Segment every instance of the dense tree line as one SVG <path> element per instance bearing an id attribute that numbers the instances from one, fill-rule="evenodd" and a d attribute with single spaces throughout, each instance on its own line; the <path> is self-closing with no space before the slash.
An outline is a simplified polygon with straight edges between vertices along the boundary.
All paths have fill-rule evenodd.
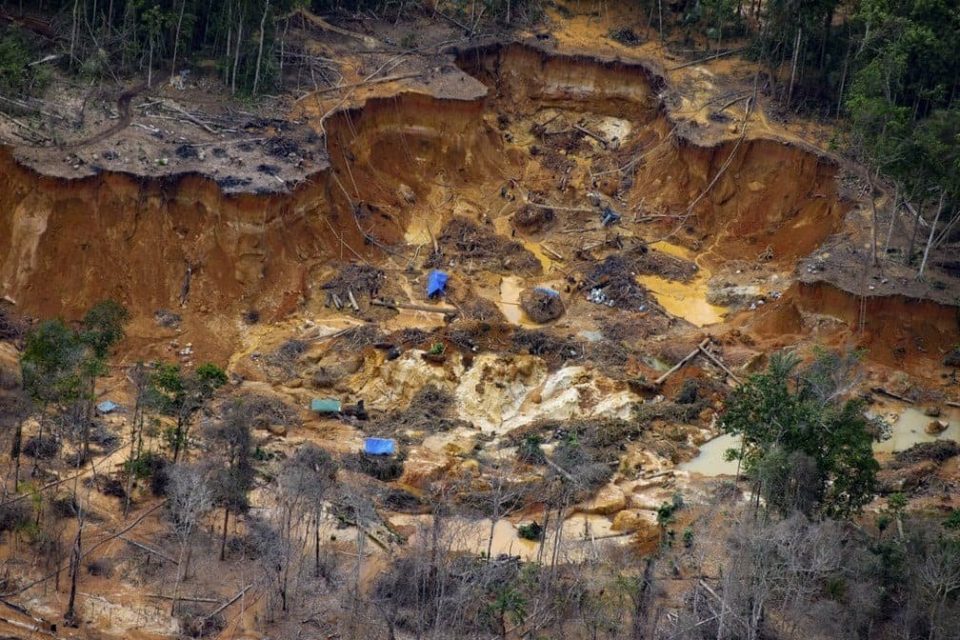
<path id="1" fill-rule="evenodd" d="M 293 0 L 229 0 L 224 2 L 205 0 L 36 0 L 32 2 L 3 2 L 2 7 L 5 13 L 57 47 L 73 69 L 90 76 L 120 78 L 134 72 L 144 75 L 148 84 L 153 84 L 160 73 L 172 78 L 192 62 L 208 60 L 215 63 L 224 83 L 234 91 L 257 93 L 276 83 L 278 71 L 279 19 L 298 4 Z M 12 65 L 4 59 L 3 69 Z M 11 41 L 9 46 L 15 50 L 16 43 Z M 4 52 L 0 46 L 0 61 Z"/>

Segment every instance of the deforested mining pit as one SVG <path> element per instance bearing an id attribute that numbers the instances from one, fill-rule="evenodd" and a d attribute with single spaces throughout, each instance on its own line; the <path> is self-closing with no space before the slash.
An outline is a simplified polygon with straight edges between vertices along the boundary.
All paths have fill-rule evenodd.
<path id="1" fill-rule="evenodd" d="M 598 542 L 646 554 L 664 543 L 662 508 L 681 493 L 695 500 L 742 473 L 722 452 L 740 441 L 723 433 L 717 418 L 730 389 L 765 369 L 773 353 L 788 348 L 808 358 L 825 348 L 862 351 L 863 373 L 857 388 L 870 397 L 872 415 L 888 417 L 896 437 L 876 449 L 881 462 L 919 442 L 943 440 L 956 431 L 960 280 L 943 257 L 923 282 L 895 266 L 876 268 L 870 260 L 871 227 L 890 197 L 867 192 L 860 167 L 770 116 L 752 75 L 724 74 L 728 59 L 686 65 L 664 58 L 655 37 L 642 47 L 592 42 L 601 28 L 577 13 L 564 28 L 442 38 L 458 26 L 441 20 L 435 46 L 381 51 L 398 27 L 378 22 L 361 36 L 302 11 L 289 36 L 338 62 L 341 80 L 327 87 L 307 86 L 272 104 L 273 118 L 237 116 L 245 107 L 204 120 L 174 85 L 123 94 L 101 120 L 57 145 L 4 144 L 0 154 L 0 328 L 19 326 L 0 336 L 0 398 L 12 398 L 25 381 L 17 364 L 28 328 L 56 316 L 75 327 L 98 301 L 115 300 L 130 312 L 124 336 L 96 379 L 95 398 L 120 408 L 96 411 L 97 430 L 112 433 L 90 449 L 64 437 L 31 478 L 37 493 L 74 479 L 85 484 L 83 503 L 98 520 L 92 542 L 144 516 L 127 545 L 104 542 L 83 557 L 132 569 L 123 580 L 86 574 L 79 598 L 91 634 L 54 637 L 176 637 L 214 609 L 222 637 L 295 637 L 276 607 L 296 609 L 322 587 L 321 551 L 348 567 L 357 591 L 380 594 L 388 566 L 409 549 L 423 549 L 443 519 L 449 550 L 554 565 L 596 557 Z M 176 445 L 197 463 L 216 452 L 206 431 L 234 400 L 258 407 L 255 437 L 258 472 L 248 503 L 199 521 L 196 568 L 167 527 L 146 467 L 134 474 L 133 440 L 160 459 Z M 250 538 L 288 499 L 271 488 L 279 462 L 296 457 L 309 444 L 340 462 L 335 484 L 346 489 L 283 531 L 310 555 L 292 575 L 260 580 Z M 210 362 L 225 371 L 224 384 L 202 409 L 151 413 L 145 429 L 138 373 L 166 362 L 190 373 Z M 29 583 L 56 568 L 36 563 L 2 579 L 2 597 L 23 594 L 29 610 L 5 612 L 0 628 L 58 619 L 67 588 L 31 589 Z M 922 431 L 926 420 L 912 405 L 941 407 L 944 436 Z M 367 456 L 368 438 L 391 443 L 391 458 Z M 174 121 L 150 119 L 151 110 L 175 100 L 184 107 L 165 111 Z M 21 421 L 42 446 L 43 415 Z M 910 238 L 891 232 L 884 249 L 893 257 Z M 306 586 L 289 594 L 269 580 L 296 580 Z M 60 529 L 62 542 L 80 538 L 74 521 Z M 202 615 L 169 608 L 183 597 Z M 171 445 L 182 421 L 197 426 Z M 15 554 L 20 541 L 4 538 L 3 554 Z"/>

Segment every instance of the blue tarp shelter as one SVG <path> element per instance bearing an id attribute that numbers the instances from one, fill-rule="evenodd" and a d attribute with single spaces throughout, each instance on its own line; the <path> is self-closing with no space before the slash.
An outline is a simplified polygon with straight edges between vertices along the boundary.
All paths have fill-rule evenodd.
<path id="1" fill-rule="evenodd" d="M 108 414 L 116 411 L 120 406 L 109 400 L 100 402 L 96 406 L 97 410 L 102 414 Z"/>
<path id="2" fill-rule="evenodd" d="M 337 399 L 321 398 L 315 398 L 311 400 L 310 407 L 311 411 L 312 411 L 324 414 L 331 414 L 340 413 L 342 408 L 341 402 Z"/>
<path id="3" fill-rule="evenodd" d="M 363 453 L 371 455 L 393 455 L 396 450 L 396 444 L 395 440 L 391 439 L 369 437 L 364 439 Z"/>
<path id="4" fill-rule="evenodd" d="M 446 284 L 449 278 L 448 274 L 442 271 L 437 270 L 433 270 L 429 273 L 427 287 L 427 293 L 428 297 L 432 298 L 438 295 L 442 295 L 445 291 Z"/>
<path id="5" fill-rule="evenodd" d="M 548 287 L 535 287 L 536 292 L 548 295 L 552 297 L 559 297 L 560 294 L 556 291 Z"/>

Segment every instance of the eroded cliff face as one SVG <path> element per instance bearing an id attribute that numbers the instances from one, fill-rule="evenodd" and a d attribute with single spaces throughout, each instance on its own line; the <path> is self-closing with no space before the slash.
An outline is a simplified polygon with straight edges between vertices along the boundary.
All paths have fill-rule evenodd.
<path id="1" fill-rule="evenodd" d="M 302 287 L 302 272 L 311 262 L 331 256 L 336 242 L 325 224 L 331 214 L 324 183 L 305 186 L 290 196 L 223 195 L 215 182 L 199 177 L 147 181 L 110 173 L 73 181 L 47 178 L 18 166 L 8 153 L 0 153 L 0 288 L 31 315 L 74 315 L 95 300 L 111 296 L 126 303 L 136 314 L 152 314 L 156 308 L 180 306 L 183 298 L 187 304 L 225 310 L 269 300 L 282 312 Z"/>
<path id="2" fill-rule="evenodd" d="M 153 180 L 108 172 L 74 181 L 47 177 L 19 165 L 8 151 L 0 152 L 0 290 L 29 315 L 75 317 L 97 300 L 113 297 L 128 306 L 137 318 L 151 318 L 157 309 L 173 309 L 195 318 L 212 339 L 231 340 L 243 309 L 257 309 L 265 320 L 283 319 L 314 300 L 320 277 L 335 262 L 359 260 L 396 267 L 395 250 L 402 243 L 427 245 L 453 216 L 473 216 L 505 234 L 494 222 L 534 196 L 565 205 L 583 205 L 586 192 L 603 192 L 629 218 L 651 215 L 647 235 L 668 235 L 696 251 L 700 266 L 766 262 L 785 272 L 839 229 L 851 205 L 838 194 L 835 165 L 825 156 L 783 141 L 746 136 L 709 143 L 672 120 L 664 101 L 665 83 L 661 76 L 640 64 L 550 53 L 515 43 L 460 51 L 455 56 L 458 66 L 487 87 L 487 96 L 457 99 L 413 91 L 369 100 L 362 107 L 306 116 L 306 121 L 325 134 L 329 163 L 290 194 L 224 194 L 216 182 L 196 174 Z M 876 332 L 885 349 L 944 348 L 957 336 L 949 307 L 918 312 L 930 325 L 902 322 L 897 336 L 883 334 L 884 318 L 896 319 L 904 302 L 869 302 L 878 307 Z M 846 320 L 851 306 L 840 290 L 807 285 L 795 287 L 790 300 L 815 314 L 825 304 Z M 596 129 L 611 145 L 569 136 L 580 121 Z M 553 136 L 568 136 L 566 147 L 548 147 Z M 546 131 L 556 122 L 565 122 L 564 130 Z M 641 233 L 631 226 L 621 233 Z"/>

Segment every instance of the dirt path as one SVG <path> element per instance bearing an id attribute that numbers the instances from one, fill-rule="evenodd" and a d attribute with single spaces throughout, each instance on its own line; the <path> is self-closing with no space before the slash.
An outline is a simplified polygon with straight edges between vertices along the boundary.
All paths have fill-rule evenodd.
<path id="1" fill-rule="evenodd" d="M 146 83 L 143 83 L 121 93 L 117 100 L 117 108 L 120 115 L 120 119 L 117 123 L 105 130 L 85 140 L 64 145 L 62 149 L 69 150 L 77 149 L 94 144 L 106 139 L 127 128 L 131 124 L 132 118 L 130 107 L 131 100 L 147 88 Z"/>

